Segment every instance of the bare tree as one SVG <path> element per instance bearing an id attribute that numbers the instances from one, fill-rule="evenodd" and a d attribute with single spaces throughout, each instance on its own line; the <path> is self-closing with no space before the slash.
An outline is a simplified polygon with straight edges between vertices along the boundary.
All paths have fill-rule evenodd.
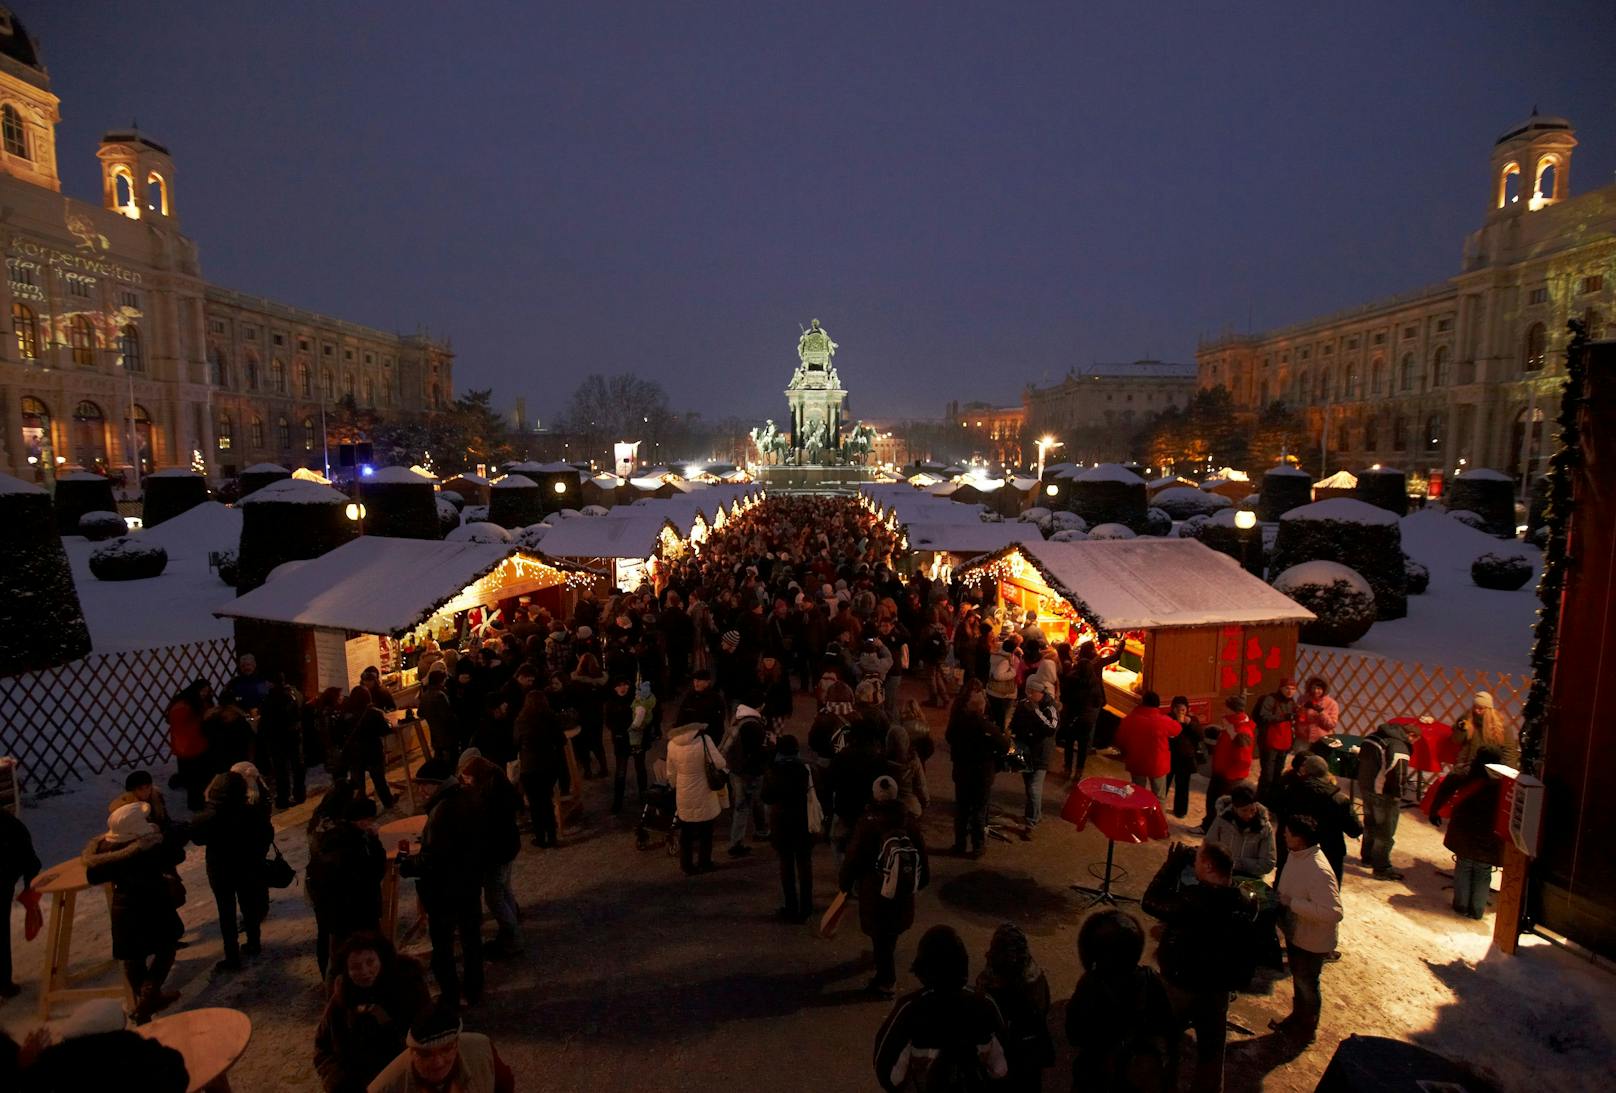
<path id="1" fill-rule="evenodd" d="M 608 376 L 597 373 L 588 376 L 575 388 L 562 419 L 562 425 L 567 431 L 580 437 L 585 457 L 597 459 L 609 464 L 612 458 L 612 445 L 617 442 L 641 441 L 640 460 L 649 465 L 674 456 L 671 446 L 681 432 L 679 419 L 670 408 L 667 394 L 659 384 L 631 374 Z"/>

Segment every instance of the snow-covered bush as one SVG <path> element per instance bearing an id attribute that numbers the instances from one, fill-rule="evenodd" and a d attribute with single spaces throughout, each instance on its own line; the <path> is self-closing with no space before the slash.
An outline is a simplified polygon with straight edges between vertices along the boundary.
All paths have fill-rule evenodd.
<path id="1" fill-rule="evenodd" d="M 1157 492 L 1152 500 L 1153 505 L 1166 513 L 1173 519 L 1182 520 L 1199 515 L 1208 516 L 1217 511 L 1231 507 L 1232 501 L 1226 497 L 1190 487 L 1171 487 Z"/>
<path id="2" fill-rule="evenodd" d="M 292 472 L 284 466 L 272 463 L 261 463 L 248 466 L 242 472 L 238 481 L 238 498 L 245 498 L 260 489 L 277 482 L 292 478 Z"/>
<path id="3" fill-rule="evenodd" d="M 1366 635 L 1377 618 L 1376 597 L 1367 580 L 1352 568 L 1330 561 L 1310 561 L 1288 568 L 1274 579 L 1272 586 L 1318 616 L 1314 621 L 1302 624 L 1299 634 L 1300 640 L 1309 644 L 1344 647 Z"/>
<path id="4" fill-rule="evenodd" d="M 466 505 L 461 512 L 462 522 L 467 524 L 474 523 L 488 522 L 489 512 L 489 506 L 483 505 Z"/>
<path id="5" fill-rule="evenodd" d="M 1071 480 L 1069 491 L 1070 508 L 1082 517 L 1091 528 L 1108 523 L 1119 523 L 1134 531 L 1144 528 L 1147 508 L 1146 485 L 1143 479 L 1119 464 L 1102 464 L 1083 472 Z"/>
<path id="6" fill-rule="evenodd" d="M 539 484 L 525 475 L 510 474 L 491 485 L 488 521 L 503 528 L 520 528 L 544 519 L 543 501 Z"/>
<path id="7" fill-rule="evenodd" d="M 1541 549 L 1547 546 L 1549 535 L 1549 528 L 1545 525 L 1537 527 L 1530 532 L 1527 538 L 1532 543 Z"/>
<path id="8" fill-rule="evenodd" d="M 70 472 L 59 477 L 56 482 L 54 503 L 58 530 L 61 535 L 77 535 L 80 518 L 88 512 L 116 511 L 117 505 L 111 482 L 104 476 L 87 472 Z"/>
<path id="9" fill-rule="evenodd" d="M 1088 538 L 1092 540 L 1113 540 L 1132 539 L 1136 537 L 1134 531 L 1123 523 L 1105 523 L 1092 528 L 1088 533 Z"/>
<path id="10" fill-rule="evenodd" d="M 45 489 L 0 473 L 0 676 L 60 665 L 87 655 L 92 647 L 68 560 L 55 522 L 50 495 Z"/>
<path id="11" fill-rule="evenodd" d="M 1520 590 L 1531 578 L 1533 567 L 1526 558 L 1516 555 L 1501 555 L 1487 552 L 1475 559 L 1471 567 L 1472 579 L 1477 586 L 1491 590 L 1512 591 Z"/>
<path id="12" fill-rule="evenodd" d="M 552 525 L 542 522 L 531 525 L 522 529 L 514 535 L 514 541 L 525 550 L 532 552 L 538 551 L 540 541 Z"/>
<path id="13" fill-rule="evenodd" d="M 104 541 L 126 535 L 129 529 L 123 517 L 116 512 L 106 511 L 87 512 L 79 518 L 78 534 L 93 542 Z"/>
<path id="14" fill-rule="evenodd" d="M 1049 538 L 1054 542 L 1068 542 L 1083 541 L 1090 538 L 1089 533 L 1075 529 L 1067 529 L 1054 532 Z"/>
<path id="15" fill-rule="evenodd" d="M 585 504 L 579 511 L 580 515 L 587 517 L 601 517 L 609 515 L 609 509 L 604 506 L 596 504 Z"/>
<path id="16" fill-rule="evenodd" d="M 1024 510 L 1017 519 L 1021 522 L 1032 524 L 1038 527 L 1042 533 L 1048 534 L 1051 530 L 1053 525 L 1053 515 L 1050 509 L 1040 506 L 1036 506 Z"/>
<path id="17" fill-rule="evenodd" d="M 454 490 L 443 489 L 438 491 L 438 496 L 440 500 L 445 501 L 452 505 L 458 512 L 466 507 L 466 501 L 462 494 Z"/>
<path id="18" fill-rule="evenodd" d="M 1337 562 L 1358 572 L 1368 581 L 1374 592 L 1380 620 L 1402 618 L 1407 614 L 1406 587 L 1400 524 L 1393 512 L 1355 499 L 1337 497 L 1292 509 L 1280 519 L 1269 570 L 1275 575 L 1304 562 L 1319 560 Z"/>
<path id="19" fill-rule="evenodd" d="M 1173 520 L 1165 511 L 1156 507 L 1152 507 L 1147 510 L 1145 522 L 1142 534 L 1157 537 L 1167 537 L 1172 533 Z"/>
<path id="20" fill-rule="evenodd" d="M 510 531 L 496 524 L 485 522 L 465 523 L 454 529 L 445 536 L 445 541 L 456 542 L 487 543 L 511 543 L 513 538 Z"/>
<path id="21" fill-rule="evenodd" d="M 1235 510 L 1227 509 L 1208 517 L 1202 517 L 1181 526 L 1179 538 L 1194 538 L 1210 548 L 1226 554 L 1244 565 L 1248 541 L 1255 540 L 1251 550 L 1261 552 L 1262 533 L 1254 529 L 1248 532 L 1238 528 L 1235 523 Z"/>
<path id="22" fill-rule="evenodd" d="M 145 579 L 160 575 L 166 567 L 168 557 L 165 549 L 159 545 L 125 535 L 91 551 L 88 562 L 92 574 L 100 580 L 115 581 Z"/>
<path id="23" fill-rule="evenodd" d="M 460 511 L 452 501 L 439 494 L 435 503 L 436 516 L 439 533 L 438 537 L 442 538 L 461 524 L 461 516 Z"/>
<path id="24" fill-rule="evenodd" d="M 1400 517 L 1408 514 L 1407 478 L 1404 472 L 1396 468 L 1380 467 L 1367 469 L 1359 472 L 1354 495 L 1356 499 L 1389 511 Z"/>
<path id="25" fill-rule="evenodd" d="M 1057 531 L 1073 530 L 1078 531 L 1088 531 L 1088 524 L 1082 517 L 1073 512 L 1062 510 L 1051 514 L 1051 524 L 1053 529 Z"/>
<path id="26" fill-rule="evenodd" d="M 579 510 L 569 507 L 564 507 L 557 510 L 551 515 L 557 518 L 564 519 L 578 518 L 582 515 Z"/>
<path id="27" fill-rule="evenodd" d="M 1429 587 L 1430 577 L 1429 568 L 1405 554 L 1404 559 L 1405 572 L 1407 580 L 1407 594 L 1412 595 L 1424 594 Z"/>
<path id="28" fill-rule="evenodd" d="M 1000 513 L 993 511 L 987 511 L 985 510 L 980 513 L 980 520 L 984 523 L 1003 523 L 1003 517 Z"/>
<path id="29" fill-rule="evenodd" d="M 1467 511 L 1475 513 L 1483 521 L 1482 530 L 1501 538 L 1513 538 L 1515 531 L 1515 482 L 1510 476 L 1487 468 L 1468 468 L 1448 482 L 1444 504 L 1451 511 Z"/>
<path id="30" fill-rule="evenodd" d="M 1487 531 L 1486 520 L 1479 513 L 1469 510 L 1450 510 L 1449 516 L 1471 528 L 1481 531 Z"/>
<path id="31" fill-rule="evenodd" d="M 208 487 L 204 476 L 185 468 L 176 468 L 156 472 L 146 477 L 143 483 L 142 527 L 149 529 L 177 516 L 208 500 Z"/>
<path id="32" fill-rule="evenodd" d="M 232 550 L 218 552 L 218 557 L 216 571 L 221 581 L 230 586 L 235 587 L 239 578 L 238 551 Z"/>

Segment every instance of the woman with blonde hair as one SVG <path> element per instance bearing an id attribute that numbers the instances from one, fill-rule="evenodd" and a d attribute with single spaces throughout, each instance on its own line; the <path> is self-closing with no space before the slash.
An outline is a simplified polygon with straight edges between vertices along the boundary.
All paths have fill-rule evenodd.
<path id="1" fill-rule="evenodd" d="M 1454 774 L 1463 774 L 1469 770 L 1478 752 L 1484 748 L 1491 748 L 1499 754 L 1501 762 L 1512 767 L 1518 765 L 1520 756 L 1519 743 L 1514 729 L 1505 722 L 1490 692 L 1482 691 L 1475 694 L 1471 711 L 1454 725 L 1453 737 L 1459 744 L 1459 751 L 1453 766 Z"/>

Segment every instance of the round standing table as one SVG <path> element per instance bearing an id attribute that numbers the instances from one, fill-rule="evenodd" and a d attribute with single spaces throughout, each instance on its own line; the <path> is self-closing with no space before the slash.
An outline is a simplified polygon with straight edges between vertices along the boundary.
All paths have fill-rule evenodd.
<path id="1" fill-rule="evenodd" d="M 1150 790 L 1119 779 L 1104 777 L 1089 777 L 1081 780 L 1073 789 L 1062 809 L 1061 816 L 1081 830 L 1091 823 L 1107 838 L 1107 851 L 1103 875 L 1099 886 L 1071 885 L 1073 890 L 1087 893 L 1092 897 L 1086 906 L 1102 902 L 1114 905 L 1120 900 L 1138 901 L 1133 897 L 1116 895 L 1111 887 L 1116 842 L 1135 844 L 1167 837 L 1169 832 L 1167 821 L 1159 800 Z"/>
<path id="2" fill-rule="evenodd" d="M 251 1019 L 244 1012 L 225 1008 L 204 1008 L 157 1018 L 132 1030 L 140 1035 L 178 1051 L 183 1057 L 189 1078 L 187 1093 L 200 1093 L 205 1090 L 226 1093 L 230 1090 L 228 1072 L 246 1050 L 252 1031 Z"/>
<path id="3" fill-rule="evenodd" d="M 127 985 L 95 987 L 73 987 L 73 983 L 116 967 L 116 962 L 109 960 L 75 973 L 70 971 L 72 938 L 77 895 L 90 887 L 82 859 L 74 858 L 51 867 L 38 874 L 32 886 L 34 890 L 51 898 L 51 907 L 47 922 L 39 1001 L 39 1015 L 42 1020 L 49 1019 L 52 1005 L 56 1003 L 107 997 L 124 999 L 128 1007 L 133 1008 L 134 1000 Z M 106 898 L 110 915 L 112 893 L 110 885 L 102 885 Z"/>
<path id="4" fill-rule="evenodd" d="M 412 852 L 418 851 L 427 818 L 427 814 L 417 814 L 387 823 L 377 829 L 377 834 L 384 847 L 386 860 L 382 889 L 382 917 L 381 928 L 383 936 L 396 944 L 399 877 L 397 862 L 399 843 L 410 842 Z"/>

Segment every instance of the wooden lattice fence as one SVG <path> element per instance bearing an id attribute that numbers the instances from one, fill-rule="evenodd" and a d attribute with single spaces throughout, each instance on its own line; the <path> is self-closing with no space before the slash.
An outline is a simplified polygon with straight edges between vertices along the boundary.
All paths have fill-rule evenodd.
<path id="1" fill-rule="evenodd" d="M 1300 681 L 1316 676 L 1326 679 L 1341 708 L 1343 731 L 1363 734 L 1385 719 L 1401 716 L 1427 716 L 1450 723 L 1470 709 L 1476 691 L 1489 691 L 1505 721 L 1519 728 L 1522 705 L 1531 682 L 1529 675 L 1427 665 L 1371 655 L 1300 645 L 1297 652 L 1297 675 Z"/>
<path id="2" fill-rule="evenodd" d="M 89 656 L 54 669 L 0 678 L 0 754 L 15 757 L 27 792 L 50 792 L 70 781 L 109 770 L 168 757 L 166 707 L 176 693 L 195 680 L 206 679 L 219 689 L 235 672 L 233 638 L 220 638 L 196 643 Z"/>

